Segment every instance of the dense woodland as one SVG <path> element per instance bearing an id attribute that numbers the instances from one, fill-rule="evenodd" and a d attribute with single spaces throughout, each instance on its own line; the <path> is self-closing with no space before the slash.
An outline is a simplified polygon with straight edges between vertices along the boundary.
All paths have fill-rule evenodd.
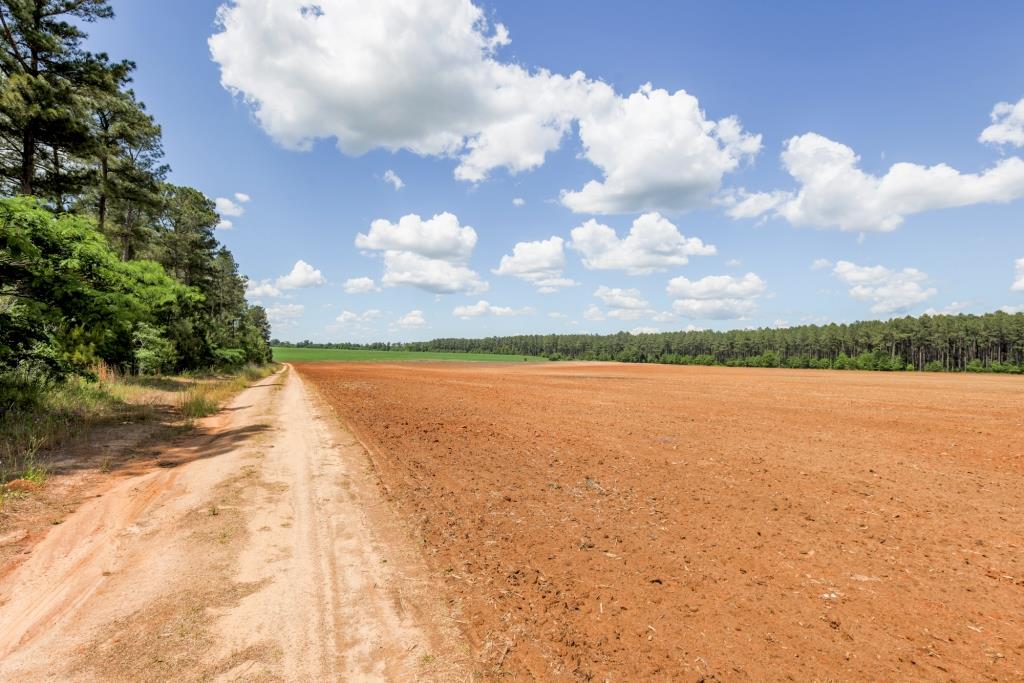
<path id="1" fill-rule="evenodd" d="M 245 282 L 231 253 L 214 238 L 214 229 L 219 220 L 213 201 L 197 190 L 168 183 L 160 127 L 130 88 L 134 64 L 84 49 L 82 26 L 114 17 L 107 0 L 0 0 L 0 221 L 0 403 L 16 401 L 18 384 L 84 373 L 101 363 L 130 372 L 165 372 L 260 363 L 269 360 L 269 327 L 264 310 L 244 301 Z"/>
<path id="2" fill-rule="evenodd" d="M 526 335 L 477 339 L 444 339 L 402 344 L 331 344 L 318 345 L 307 341 L 293 344 L 272 340 L 272 345 L 309 347 L 399 349 L 409 351 L 478 352 L 545 356 L 551 359 L 615 360 L 624 362 L 771 367 L 897 370 L 962 371 L 1024 373 L 1024 314 L 995 313 L 980 315 L 943 315 L 899 318 L 892 320 L 749 330 L 671 332 L 636 335 L 624 332 L 608 335 Z"/>

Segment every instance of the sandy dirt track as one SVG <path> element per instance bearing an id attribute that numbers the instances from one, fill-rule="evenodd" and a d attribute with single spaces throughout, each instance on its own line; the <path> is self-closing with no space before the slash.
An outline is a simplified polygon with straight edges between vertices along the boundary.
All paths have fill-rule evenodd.
<path id="1" fill-rule="evenodd" d="M 0 680 L 149 680 L 466 680 L 462 667 L 467 653 L 409 534 L 382 496 L 364 449 L 330 417 L 324 419 L 321 406 L 295 372 L 281 372 L 244 391 L 224 412 L 201 423 L 197 435 L 163 456 L 155 470 L 113 481 L 37 544 L 28 559 L 0 582 Z"/>
<path id="2" fill-rule="evenodd" d="M 1013 681 L 1024 677 L 1024 382 L 1015 377 L 772 370 L 558 363 L 537 365 L 312 363 L 296 366 L 371 451 L 384 484 L 420 535 L 431 565 L 444 578 L 481 668 L 488 675 L 540 680 L 825 681 Z"/>

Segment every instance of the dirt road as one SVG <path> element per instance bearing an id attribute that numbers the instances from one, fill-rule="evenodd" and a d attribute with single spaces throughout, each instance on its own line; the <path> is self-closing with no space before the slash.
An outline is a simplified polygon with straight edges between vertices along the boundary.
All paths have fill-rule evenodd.
<path id="1" fill-rule="evenodd" d="M 201 422 L 197 435 L 163 456 L 152 471 L 115 480 L 56 527 L 33 550 L 29 558 L 0 583 L 0 680 L 222 680 L 463 680 L 466 651 L 406 529 L 382 497 L 364 449 L 329 417 L 296 373 L 284 371 L 250 387 L 217 416 Z"/>

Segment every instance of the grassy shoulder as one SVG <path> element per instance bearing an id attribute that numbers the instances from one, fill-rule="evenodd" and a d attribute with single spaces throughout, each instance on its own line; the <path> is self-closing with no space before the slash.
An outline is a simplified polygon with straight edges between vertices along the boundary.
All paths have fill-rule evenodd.
<path id="1" fill-rule="evenodd" d="M 485 362 L 545 362 L 549 360 L 543 357 L 484 353 L 438 352 L 389 351 L 388 350 L 273 347 L 273 359 L 278 362 L 343 361 L 375 361 L 379 362 L 400 361 L 462 361 Z"/>
<path id="2" fill-rule="evenodd" d="M 60 457 L 62 449 L 89 436 L 96 428 L 143 423 L 159 423 L 189 425 L 195 419 L 216 413 L 232 397 L 251 383 L 274 372 L 280 366 L 270 364 L 262 366 L 248 366 L 235 372 L 205 375 L 157 376 L 121 376 L 103 371 L 95 381 L 74 377 L 64 382 L 43 384 L 32 388 L 37 395 L 26 407 L 0 412 L 0 502 L 11 496 L 24 495 L 42 487 L 49 473 L 52 461 Z"/>

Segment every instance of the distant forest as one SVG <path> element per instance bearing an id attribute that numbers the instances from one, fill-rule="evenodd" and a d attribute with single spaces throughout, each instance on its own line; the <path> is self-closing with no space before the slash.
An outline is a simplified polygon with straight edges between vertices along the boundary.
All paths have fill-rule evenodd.
<path id="1" fill-rule="evenodd" d="M 607 335 L 564 334 L 524 335 L 477 339 L 445 338 L 423 342 L 358 344 L 345 343 L 319 344 L 308 341 L 293 343 L 271 340 L 271 346 L 292 347 L 464 352 L 543 356 L 553 360 L 594 360 L 691 365 L 720 365 L 742 367 L 773 367 L 901 371 L 906 370 L 1024 373 L 1024 313 L 997 312 L 980 315 L 928 315 L 877 321 L 748 330 L 670 332 L 636 335 L 625 332 Z"/>

